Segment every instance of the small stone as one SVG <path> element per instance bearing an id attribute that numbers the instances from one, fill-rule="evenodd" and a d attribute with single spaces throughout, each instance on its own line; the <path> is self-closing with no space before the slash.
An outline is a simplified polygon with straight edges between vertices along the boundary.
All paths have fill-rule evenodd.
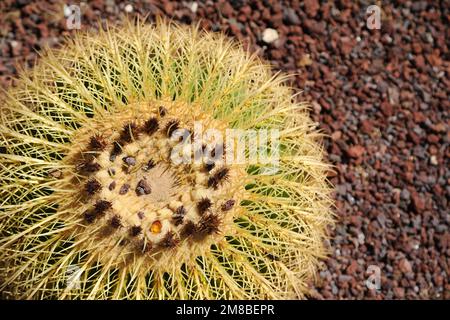
<path id="1" fill-rule="evenodd" d="M 124 11 L 128 13 L 131 13 L 133 10 L 133 6 L 131 4 L 127 4 L 124 8 Z"/>
<path id="2" fill-rule="evenodd" d="M 415 209 L 416 213 L 418 213 L 422 212 L 425 208 L 425 203 L 421 196 L 418 193 L 414 192 L 411 196 L 413 207 Z"/>
<path id="3" fill-rule="evenodd" d="M 412 272 L 412 268 L 410 262 L 406 259 L 401 259 L 399 263 L 399 268 L 404 274 L 408 274 Z"/>
<path id="4" fill-rule="evenodd" d="M 352 280 L 352 276 L 346 275 L 341 275 L 338 277 L 338 281 L 341 282 L 348 282 Z"/>
<path id="5" fill-rule="evenodd" d="M 347 55 L 351 53 L 353 49 L 354 45 L 352 39 L 349 37 L 343 37 L 339 39 L 339 43 L 341 51 L 344 55 Z"/>
<path id="6" fill-rule="evenodd" d="M 229 200 L 228 200 L 223 204 L 221 208 L 223 212 L 224 211 L 228 211 L 231 210 L 231 209 L 234 205 L 235 204 L 235 200 L 231 199 Z"/>
<path id="7" fill-rule="evenodd" d="M 294 9 L 290 8 L 287 8 L 284 13 L 284 17 L 287 23 L 292 25 L 296 25 L 300 24 L 300 20 L 297 14 Z"/>
<path id="8" fill-rule="evenodd" d="M 114 190 L 116 186 L 116 182 L 114 181 L 110 183 L 108 187 L 108 188 L 110 191 Z"/>
<path id="9" fill-rule="evenodd" d="M 262 39 L 264 42 L 269 44 L 275 41 L 279 38 L 278 32 L 274 29 L 270 28 L 268 28 L 264 30 L 262 35 Z"/>
<path id="10" fill-rule="evenodd" d="M 136 189 L 136 193 L 138 196 L 147 195 L 151 193 L 151 188 L 147 181 L 143 179 L 141 179 L 138 183 Z"/>
<path id="11" fill-rule="evenodd" d="M 399 92 L 397 88 L 395 87 L 389 87 L 388 90 L 389 100 L 390 104 L 391 104 L 395 105 L 399 103 Z"/>
<path id="12" fill-rule="evenodd" d="M 338 130 L 336 131 L 334 131 L 331 135 L 331 139 L 334 141 L 340 140 L 342 136 L 342 132 Z"/>
<path id="13" fill-rule="evenodd" d="M 350 157 L 355 158 L 359 158 L 364 154 L 365 150 L 366 149 L 362 146 L 358 145 L 354 146 L 353 146 L 348 149 L 347 148 L 347 153 Z"/>
<path id="14" fill-rule="evenodd" d="M 22 46 L 23 45 L 19 42 L 14 40 L 10 42 L 11 49 L 13 57 L 14 56 L 19 56 L 21 52 Z"/>
<path id="15" fill-rule="evenodd" d="M 434 155 L 433 154 L 430 158 L 430 162 L 431 164 L 436 166 L 437 165 L 438 165 L 437 157 Z"/>
<path id="16" fill-rule="evenodd" d="M 304 3 L 305 10 L 306 14 L 310 17 L 315 17 L 317 14 L 320 7 L 318 0 L 305 0 Z"/>
<path id="17" fill-rule="evenodd" d="M 232 16 L 234 11 L 234 9 L 233 8 L 227 0 L 220 5 L 220 11 L 223 16 L 228 18 Z"/>
<path id="18" fill-rule="evenodd" d="M 192 13 L 196 13 L 198 9 L 198 3 L 194 1 L 194 2 L 191 3 L 189 7 Z"/>
<path id="19" fill-rule="evenodd" d="M 405 295 L 405 291 L 404 288 L 398 287 L 397 287 L 393 289 L 394 293 L 395 296 L 400 299 L 403 299 Z"/>
<path id="20" fill-rule="evenodd" d="M 172 15 L 174 10 L 174 4 L 171 2 L 165 2 L 163 6 L 165 13 L 169 15 Z"/>
<path id="21" fill-rule="evenodd" d="M 384 115 L 388 117 L 392 116 L 393 114 L 393 109 L 392 105 L 388 102 L 386 101 L 381 104 L 381 110 Z"/>
<path id="22" fill-rule="evenodd" d="M 309 54 L 305 54 L 305 56 L 304 54 L 300 60 L 297 65 L 300 67 L 308 66 L 312 64 L 312 59 L 311 59 Z"/>
<path id="23" fill-rule="evenodd" d="M 352 261 L 349 266 L 348 266 L 346 270 L 347 274 L 354 274 L 358 269 L 358 263 L 354 260 L 352 260 Z"/>

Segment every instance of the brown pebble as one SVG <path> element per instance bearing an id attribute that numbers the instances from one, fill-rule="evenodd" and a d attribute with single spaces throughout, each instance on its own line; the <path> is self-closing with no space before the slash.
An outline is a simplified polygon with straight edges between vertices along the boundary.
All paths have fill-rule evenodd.
<path id="1" fill-rule="evenodd" d="M 228 200 L 223 204 L 221 208 L 223 212 L 224 211 L 228 211 L 231 210 L 231 209 L 234 205 L 235 204 L 235 200 L 231 199 L 229 200 Z"/>
<path id="2" fill-rule="evenodd" d="M 116 186 L 116 182 L 114 181 L 110 183 L 108 187 L 108 188 L 110 191 L 114 190 Z"/>
<path id="3" fill-rule="evenodd" d="M 122 185 L 119 191 L 120 196 L 121 195 L 125 195 L 129 190 L 130 186 L 129 184 L 125 184 L 123 185 Z"/>
<path id="4" fill-rule="evenodd" d="M 135 191 L 136 191 L 137 196 L 139 196 L 146 195 L 151 193 L 151 188 L 147 181 L 143 179 L 141 179 L 138 183 Z"/>
<path id="5" fill-rule="evenodd" d="M 176 246 L 179 242 L 175 235 L 172 231 L 169 231 L 163 238 L 160 242 L 159 245 L 164 248 L 172 248 Z"/>
<path id="6" fill-rule="evenodd" d="M 122 159 L 128 166 L 134 166 L 136 163 L 136 159 L 134 157 L 130 156 L 127 156 Z"/>

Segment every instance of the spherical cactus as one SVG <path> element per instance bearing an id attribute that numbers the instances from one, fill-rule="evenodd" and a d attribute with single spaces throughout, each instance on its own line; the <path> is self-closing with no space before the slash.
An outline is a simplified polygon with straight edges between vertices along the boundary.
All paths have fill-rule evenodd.
<path id="1" fill-rule="evenodd" d="M 223 36 L 165 22 L 149 25 L 130 23 L 120 28 L 108 28 L 95 34 L 78 34 L 59 50 L 47 50 L 33 69 L 22 74 L 16 87 L 8 90 L 0 111 L 0 290 L 3 298 L 36 299 L 265 299 L 304 298 L 320 261 L 326 254 L 323 243 L 327 236 L 327 227 L 333 222 L 321 138 L 308 114 L 307 104 L 295 102 L 282 76 L 273 76 L 269 66 Z M 249 139 L 227 139 L 238 131 Z M 262 161 L 264 152 L 271 155 Z M 239 151 L 246 157 L 238 159 Z"/>

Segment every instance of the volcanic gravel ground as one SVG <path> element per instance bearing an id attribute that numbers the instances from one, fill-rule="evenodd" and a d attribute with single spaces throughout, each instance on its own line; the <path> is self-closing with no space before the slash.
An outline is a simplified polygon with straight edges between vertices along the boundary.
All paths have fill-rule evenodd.
<path id="1" fill-rule="evenodd" d="M 301 98 L 312 102 L 312 116 L 329 138 L 325 141 L 329 160 L 337 168 L 330 178 L 335 187 L 337 223 L 330 242 L 331 256 L 320 271 L 317 283 L 311 288 L 311 298 L 326 299 L 376 298 L 381 299 L 450 299 L 449 272 L 450 256 L 449 211 L 450 185 L 449 156 L 450 122 L 449 77 L 450 1 L 397 1 L 390 3 L 376 1 L 381 9 L 381 30 L 369 30 L 365 22 L 369 16 L 365 11 L 372 1 L 246 1 L 242 0 L 181 2 L 171 1 L 131 1 L 95 0 L 81 6 L 81 26 L 83 30 L 95 26 L 100 18 L 116 23 L 126 15 L 139 15 L 153 21 L 158 14 L 186 24 L 198 23 L 207 30 L 222 31 L 240 40 L 273 64 L 274 69 L 299 74 L 292 78 L 292 85 L 305 91 Z M 56 46 L 74 31 L 67 29 L 62 1 L 18 1 L 1 0 L 0 5 L 0 79 L 3 89 L 12 84 L 10 78 L 17 75 L 17 66 L 33 66 L 38 51 L 47 45 Z M 379 290 L 369 289 L 365 283 L 376 268 L 381 272 L 381 286 Z"/>

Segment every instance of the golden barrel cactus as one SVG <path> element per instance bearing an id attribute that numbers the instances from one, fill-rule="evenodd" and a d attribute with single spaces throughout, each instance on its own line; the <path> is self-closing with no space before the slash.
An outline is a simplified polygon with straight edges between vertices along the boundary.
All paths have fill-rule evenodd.
<path id="1" fill-rule="evenodd" d="M 269 66 L 225 37 L 161 21 L 154 25 L 127 22 L 124 27 L 110 27 L 95 33 L 79 33 L 60 49 L 46 50 L 34 68 L 22 73 L 17 86 L 7 91 L 0 112 L 0 287 L 2 298 L 35 299 L 280 299 L 303 298 L 320 261 L 326 253 L 323 244 L 332 218 L 321 137 L 308 115 L 307 104 L 295 102 L 282 76 L 272 74 Z M 251 155 L 261 151 L 262 132 L 275 132 L 276 144 L 266 144 L 265 150 L 276 162 L 249 161 Z M 219 140 L 237 129 L 254 139 Z M 239 147 L 245 157 L 244 162 L 236 157 Z"/>

